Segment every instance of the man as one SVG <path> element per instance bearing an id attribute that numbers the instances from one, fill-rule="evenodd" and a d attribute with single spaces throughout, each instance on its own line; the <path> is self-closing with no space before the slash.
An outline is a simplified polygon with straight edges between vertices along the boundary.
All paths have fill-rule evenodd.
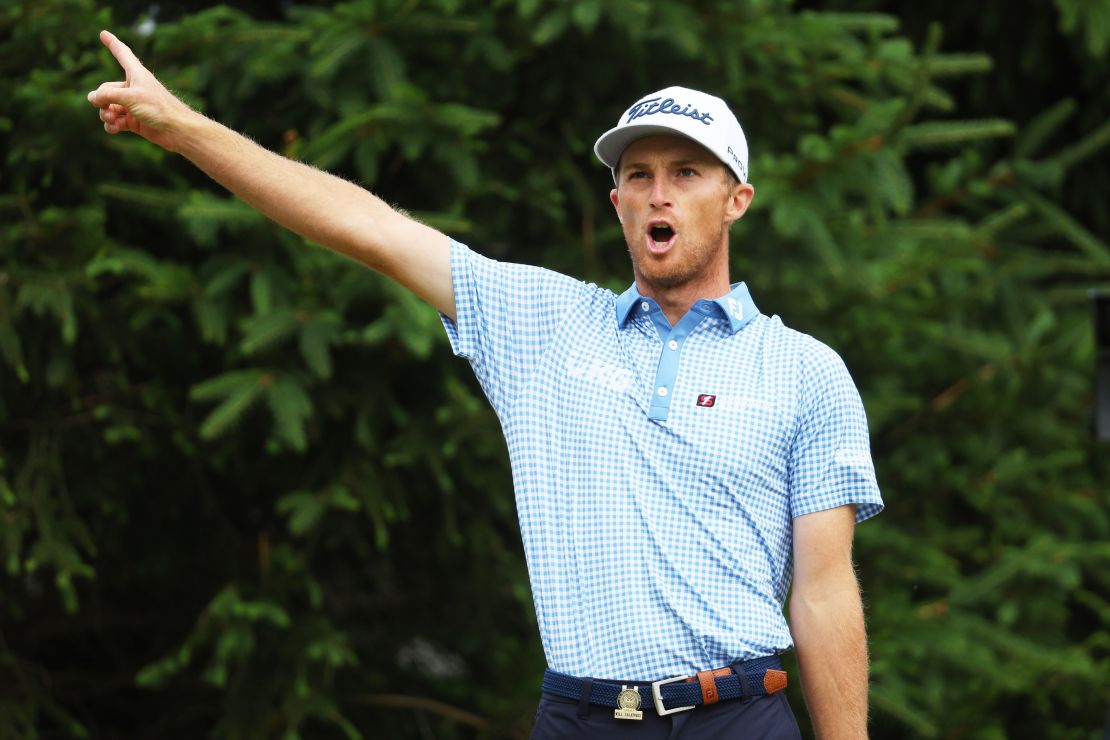
<path id="1" fill-rule="evenodd" d="M 861 401 L 843 364 L 829 348 L 760 313 L 744 284 L 729 284 L 728 227 L 743 216 L 753 199 L 744 133 L 723 100 L 686 88 L 669 88 L 637 101 L 595 145 L 596 154 L 614 171 L 610 196 L 632 257 L 634 283 L 622 296 L 543 269 L 492 261 L 399 213 L 353 184 L 267 151 L 185 106 L 165 89 L 118 38 L 105 31 L 100 37 L 124 69 L 126 81 L 106 83 L 88 95 L 109 134 L 131 131 L 182 155 L 263 213 L 307 238 L 361 262 L 406 286 L 441 312 L 455 353 L 468 358 L 504 429 L 512 462 L 519 515 L 540 630 L 548 663 L 533 738 L 634 736 L 640 738 L 799 737 L 798 727 L 782 693 L 787 681 L 776 654 L 796 645 L 807 704 L 820 738 L 866 737 L 867 653 L 860 596 L 850 555 L 854 523 L 881 511 Z M 781 611 L 793 574 L 789 628 Z"/>

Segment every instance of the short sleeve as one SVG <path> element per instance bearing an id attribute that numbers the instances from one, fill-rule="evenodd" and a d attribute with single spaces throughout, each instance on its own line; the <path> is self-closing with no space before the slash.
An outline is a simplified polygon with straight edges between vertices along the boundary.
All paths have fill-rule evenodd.
<path id="1" fill-rule="evenodd" d="M 586 289 L 582 282 L 548 269 L 493 260 L 478 254 L 461 243 L 452 240 L 450 250 L 451 271 L 456 305 L 456 319 L 440 314 L 454 353 L 469 360 L 477 378 L 493 407 L 499 414 L 504 411 L 532 376 L 557 328 Z"/>
<path id="2" fill-rule="evenodd" d="M 851 377 L 841 358 L 832 349 L 812 339 L 800 361 L 799 423 L 789 459 L 790 504 L 792 517 L 849 504 L 856 504 L 856 521 L 860 522 L 879 513 L 884 507 L 877 483 L 871 455 L 866 417 L 861 398 Z"/>

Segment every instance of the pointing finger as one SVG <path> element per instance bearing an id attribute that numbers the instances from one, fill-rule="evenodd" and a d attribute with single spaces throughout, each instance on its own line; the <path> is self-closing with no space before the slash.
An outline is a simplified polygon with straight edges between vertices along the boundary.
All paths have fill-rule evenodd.
<path id="1" fill-rule="evenodd" d="M 136 73 L 143 68 L 141 62 L 128 46 L 109 31 L 103 29 L 99 36 L 100 40 L 109 50 L 124 70 L 129 80 Z"/>

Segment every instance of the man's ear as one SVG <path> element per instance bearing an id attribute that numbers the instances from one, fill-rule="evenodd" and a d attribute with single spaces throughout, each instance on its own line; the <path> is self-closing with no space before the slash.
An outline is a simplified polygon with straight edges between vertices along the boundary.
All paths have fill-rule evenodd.
<path id="1" fill-rule="evenodd" d="M 618 192 L 616 188 L 613 188 L 610 193 L 610 199 L 616 211 L 617 216 L 619 221 L 623 224 L 623 219 L 621 213 Z"/>
<path id="2" fill-rule="evenodd" d="M 726 219 L 730 224 L 738 220 L 745 214 L 755 197 L 755 188 L 749 183 L 741 183 L 737 182 L 730 189 L 726 206 Z"/>

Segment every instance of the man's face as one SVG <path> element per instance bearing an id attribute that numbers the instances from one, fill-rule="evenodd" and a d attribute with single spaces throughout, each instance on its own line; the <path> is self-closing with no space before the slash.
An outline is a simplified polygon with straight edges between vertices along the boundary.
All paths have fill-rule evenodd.
<path id="1" fill-rule="evenodd" d="M 741 185 L 730 176 L 726 167 L 704 147 L 684 137 L 657 135 L 636 140 L 625 149 L 620 161 L 616 187 L 611 194 L 631 256 L 636 277 L 650 288 L 671 289 L 693 283 L 711 283 L 728 282 L 727 232 L 729 225 L 744 213 L 754 193 L 750 185 Z"/>

